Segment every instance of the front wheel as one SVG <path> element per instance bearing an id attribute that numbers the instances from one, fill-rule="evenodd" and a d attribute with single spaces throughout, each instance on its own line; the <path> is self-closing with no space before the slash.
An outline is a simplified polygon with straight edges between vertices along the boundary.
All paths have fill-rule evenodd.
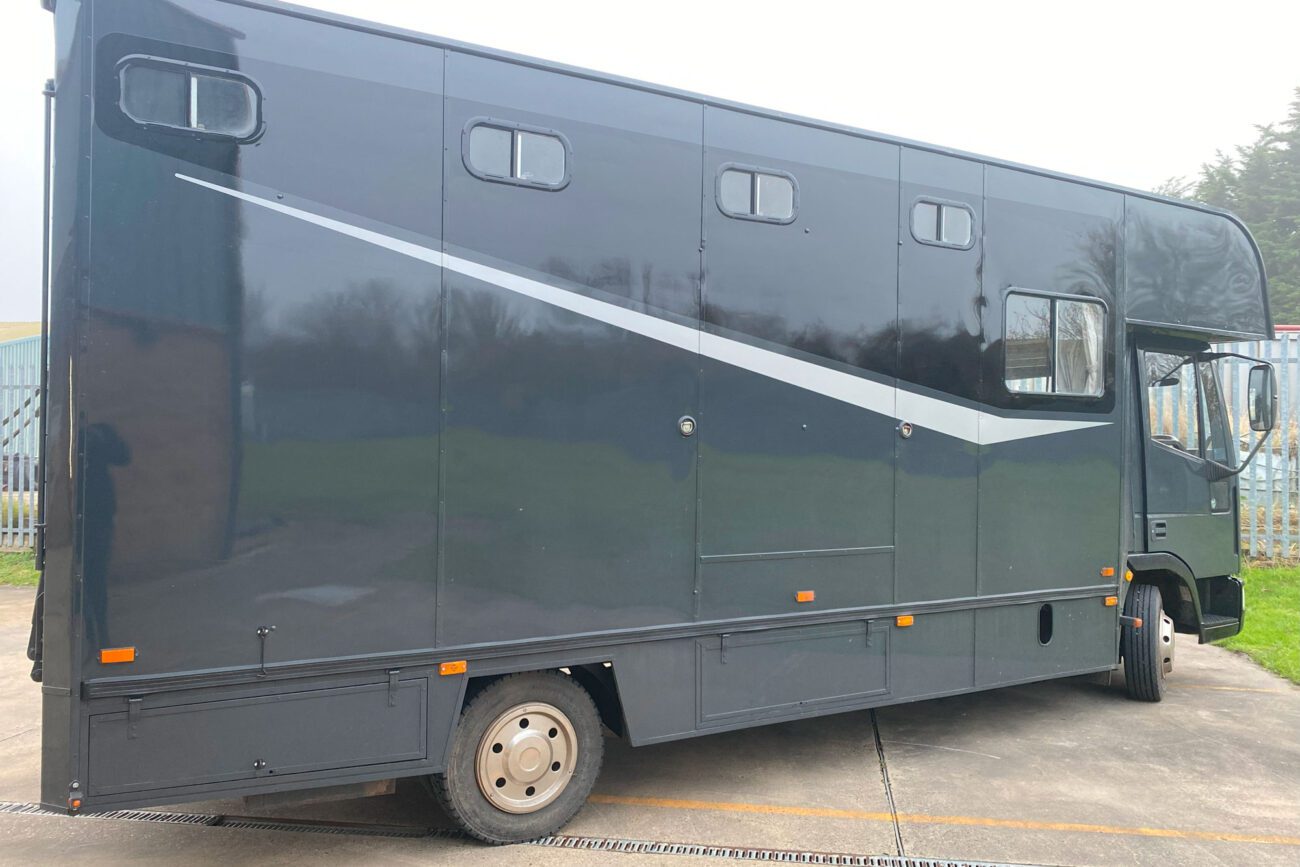
<path id="1" fill-rule="evenodd" d="M 1133 699 L 1152 702 L 1162 701 L 1166 690 L 1166 675 L 1172 671 L 1174 651 L 1174 622 L 1164 611 L 1160 589 L 1153 585 L 1140 584 L 1132 586 L 1125 601 L 1124 612 L 1126 617 L 1141 620 L 1141 626 L 1123 625 L 1121 637 L 1121 650 L 1124 658 L 1125 680 L 1128 695 Z"/>
<path id="2" fill-rule="evenodd" d="M 581 809 L 596 780 L 604 756 L 600 719 L 589 694 L 569 677 L 550 671 L 507 676 L 488 685 L 466 704 L 454 735 L 447 771 L 432 778 L 434 793 L 449 816 L 470 834 L 491 844 L 520 843 L 554 833 Z"/>

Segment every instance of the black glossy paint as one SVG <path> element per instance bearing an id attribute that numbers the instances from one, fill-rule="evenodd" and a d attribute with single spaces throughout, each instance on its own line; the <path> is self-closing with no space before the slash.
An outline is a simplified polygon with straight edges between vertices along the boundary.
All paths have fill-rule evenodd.
<path id="1" fill-rule="evenodd" d="M 692 617 L 696 441 L 678 434 L 677 419 L 697 411 L 696 362 L 689 354 L 450 272 L 444 281 L 447 316 L 444 513 L 447 543 L 440 580 L 438 644 L 452 645 L 678 622 Z M 701 110 L 677 101 L 451 52 L 447 55 L 446 150 L 446 242 L 448 251 L 659 316 L 694 322 L 699 305 L 698 198 Z M 571 142 L 574 163 L 569 186 L 558 192 L 486 183 L 467 172 L 459 153 L 460 132 L 470 119 L 484 116 L 559 130 Z"/>
<path id="2" fill-rule="evenodd" d="M 56 15 L 59 68 L 55 142 L 49 455 L 47 546 L 43 802 L 63 805 L 75 778 L 92 809 L 440 771 L 466 679 L 431 674 L 440 660 L 468 658 L 472 675 L 611 662 L 634 744 L 1114 666 L 1118 622 L 1100 598 L 1120 588 L 1100 571 L 1140 548 L 1123 445 L 1137 413 L 1120 368 L 1144 316 L 1184 334 L 1268 331 L 1267 307 L 1249 239 L 1226 217 L 1005 164 L 259 2 L 228 0 L 63 0 Z M 1010 394 L 1003 383 L 1002 299 L 1009 288 L 1096 298 L 1108 305 L 1105 393 L 1095 400 Z M 435 265 L 442 253 L 698 332 L 701 339 L 839 373 L 974 421 L 965 439 L 918 424 L 906 439 L 888 403 L 863 407 Z M 248 144 L 141 128 L 120 113 L 116 64 L 135 53 L 238 71 L 262 92 L 264 131 Z M 461 136 L 480 118 L 562 135 L 571 161 L 559 190 L 486 182 L 465 168 Z M 791 175 L 798 187 L 798 211 L 788 224 L 729 218 L 715 203 L 718 169 L 733 163 Z M 917 196 L 970 206 L 976 231 L 968 250 L 919 244 L 908 229 Z M 1085 429 L 978 444 L 975 431 L 1007 418 L 1098 423 Z M 100 665 L 101 647 L 135 646 L 131 665 Z M 1170 236 L 1195 266 L 1167 278 Z M 1053 604 L 1053 640 L 1039 642 L 1038 610 Z M 1223 308 L 1206 300 L 1219 283 L 1232 291 Z"/>
<path id="3" fill-rule="evenodd" d="M 95 671 L 100 646 L 138 646 L 137 675 L 255 663 L 259 658 L 258 626 L 277 625 L 266 652 L 273 662 L 432 647 L 437 516 L 440 275 L 436 268 L 349 238 L 321 239 L 320 229 L 177 180 L 181 173 L 434 244 L 441 235 L 441 171 L 427 158 L 441 143 L 441 52 L 323 26 L 302 24 L 293 45 L 277 48 L 263 26 L 237 41 L 239 21 L 223 3 L 173 4 L 139 1 L 95 6 L 98 70 L 115 69 L 119 55 L 142 53 L 240 69 L 264 90 L 267 131 L 254 145 L 213 142 L 154 131 L 144 147 L 136 135 L 123 135 L 115 92 L 97 103 L 91 221 L 93 274 L 83 355 L 86 525 L 85 546 L 86 666 Z M 384 61 L 348 72 L 344 57 L 379 52 Z M 183 618 L 158 615 L 182 604 L 192 613 Z M 383 128 L 391 134 L 368 143 L 364 130 Z"/>
<path id="4" fill-rule="evenodd" d="M 1189 211 L 1133 196 L 1126 196 L 1126 230 L 1125 257 L 1128 269 L 1126 315 L 1131 320 L 1164 325 L 1199 336 L 1213 333 L 1272 337 L 1261 259 L 1257 249 L 1240 226 L 1209 213 Z"/>
<path id="5" fill-rule="evenodd" d="M 895 346 L 895 212 L 898 148 L 706 107 L 704 161 L 701 183 L 704 242 L 704 327 L 707 331 L 892 382 Z M 722 362 L 705 358 L 700 363 L 699 503 L 699 616 L 704 619 L 791 612 L 797 590 L 815 588 L 818 598 L 805 609 L 832 609 L 893 602 L 894 485 L 892 457 L 894 420 L 789 386 Z M 799 184 L 799 209 L 793 223 L 780 225 L 728 217 L 716 203 L 714 178 L 721 167 L 732 162 L 786 172 Z"/>
<path id="6" fill-rule="evenodd" d="M 990 594 L 1026 591 L 1045 586 L 1070 587 L 1102 582 L 1101 569 L 1117 566 L 1125 523 L 1120 518 L 1122 429 L 1113 355 L 1123 336 L 1113 314 L 1108 317 L 1105 392 L 1099 399 L 1008 394 L 1003 377 L 1004 363 L 1001 340 L 1005 291 L 1015 287 L 1102 299 L 1114 312 L 1119 285 L 1115 247 L 1122 222 L 1123 198 L 1117 194 L 991 167 L 985 171 L 984 323 L 993 336 L 984 349 L 983 386 L 988 404 L 1023 410 L 1030 417 L 1049 411 L 1055 416 L 1103 423 L 1096 427 L 980 448 L 979 480 L 979 593 Z M 1114 610 L 1106 624 L 1088 618 L 1097 629 L 1093 639 L 1102 643 L 1115 633 Z"/>
<path id="7" fill-rule="evenodd" d="M 903 148 L 901 154 L 901 186 L 898 198 L 898 350 L 900 379 L 938 394 L 950 394 L 976 405 L 981 393 L 980 353 L 985 341 L 982 232 L 985 166 L 971 161 Z M 977 595 L 978 445 L 922 428 L 906 441 L 898 440 L 895 513 L 903 518 L 897 522 L 896 594 L 900 601 L 941 599 Z M 911 231 L 914 206 L 921 199 L 964 205 L 974 214 L 974 243 L 966 250 L 920 243 Z"/>

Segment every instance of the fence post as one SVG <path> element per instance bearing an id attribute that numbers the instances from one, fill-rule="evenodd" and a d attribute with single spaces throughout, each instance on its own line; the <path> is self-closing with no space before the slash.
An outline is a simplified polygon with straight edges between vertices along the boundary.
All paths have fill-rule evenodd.
<path id="1" fill-rule="evenodd" d="M 1295 402 L 1290 390 L 1294 340 L 1292 334 L 1284 334 L 1281 343 L 1281 373 L 1279 377 L 1280 389 L 1280 417 L 1279 430 L 1273 435 L 1281 437 L 1280 443 L 1275 440 L 1273 446 L 1281 445 L 1282 467 L 1281 512 L 1280 557 L 1289 558 L 1291 554 L 1291 493 L 1292 471 L 1290 441 L 1291 416 Z"/>

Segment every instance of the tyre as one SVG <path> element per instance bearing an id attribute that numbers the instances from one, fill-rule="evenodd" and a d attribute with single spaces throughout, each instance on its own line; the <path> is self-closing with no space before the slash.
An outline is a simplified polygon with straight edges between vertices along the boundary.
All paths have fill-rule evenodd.
<path id="1" fill-rule="evenodd" d="M 1128 696 L 1139 701 L 1160 702 L 1165 695 L 1167 674 L 1172 670 L 1174 650 L 1174 625 L 1172 619 L 1164 613 L 1160 589 L 1153 585 L 1139 584 L 1131 587 L 1125 602 L 1124 615 L 1141 620 L 1141 627 L 1126 625 L 1122 627 L 1121 650 L 1124 660 L 1125 680 Z"/>
<path id="2" fill-rule="evenodd" d="M 538 672 L 507 676 L 488 685 L 465 705 L 454 735 L 447 770 L 431 779 L 434 794 L 448 815 L 472 836 L 492 844 L 518 843 L 550 835 L 566 824 L 582 807 L 597 778 L 603 758 L 602 724 L 589 694 L 571 678 L 556 672 Z"/>

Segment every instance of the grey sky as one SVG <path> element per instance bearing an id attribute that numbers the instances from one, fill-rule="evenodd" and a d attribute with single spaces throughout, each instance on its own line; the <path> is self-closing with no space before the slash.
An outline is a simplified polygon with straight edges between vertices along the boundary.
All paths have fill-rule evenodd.
<path id="1" fill-rule="evenodd" d="M 1147 189 L 1171 176 L 1192 174 L 1217 151 L 1252 140 L 1255 125 L 1280 120 L 1300 80 L 1300 3 L 1291 1 L 1103 0 L 1079 3 L 926 0 L 915 3 L 805 1 L 771 10 L 757 2 L 558 0 L 552 2 L 434 3 L 423 0 L 305 0 L 305 4 L 452 38 Z M 42 110 L 41 85 L 52 72 L 52 24 L 37 0 L 11 0 L 0 15 L 6 46 L 0 62 L 0 321 L 39 318 Z"/>

